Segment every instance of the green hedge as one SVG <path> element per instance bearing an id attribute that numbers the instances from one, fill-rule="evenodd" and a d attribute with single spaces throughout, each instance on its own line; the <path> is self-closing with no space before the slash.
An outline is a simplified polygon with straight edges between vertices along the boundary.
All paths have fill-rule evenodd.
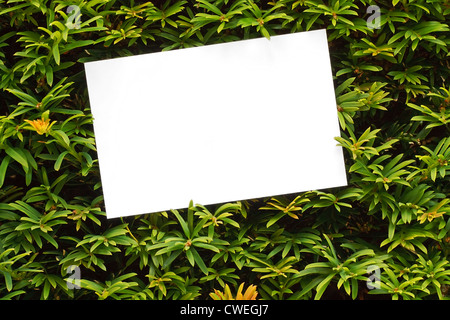
<path id="1" fill-rule="evenodd" d="M 450 244 L 450 123 L 449 2 L 436 0 L 382 0 L 378 1 L 300 0 L 261 1 L 255 0 L 210 0 L 137 2 L 96 0 L 84 1 L 11 0 L 0 2 L 0 296 L 4 299 L 212 299 L 214 290 L 223 291 L 227 284 L 234 294 L 242 282 L 257 289 L 259 299 L 449 299 L 450 265 L 448 259 Z M 83 63 L 89 61 L 281 34 L 327 28 L 341 132 L 336 142 L 344 147 L 349 187 L 209 206 L 186 204 L 189 209 L 107 220 L 104 212 L 99 171 Z M 277 79 L 261 79 L 261 94 Z M 133 121 L 134 116 L 123 107 L 123 121 Z M 266 152 L 286 153 L 275 146 L 268 146 Z M 370 5 L 379 6 L 379 21 Z M 232 94 L 224 87 L 223 95 Z"/>

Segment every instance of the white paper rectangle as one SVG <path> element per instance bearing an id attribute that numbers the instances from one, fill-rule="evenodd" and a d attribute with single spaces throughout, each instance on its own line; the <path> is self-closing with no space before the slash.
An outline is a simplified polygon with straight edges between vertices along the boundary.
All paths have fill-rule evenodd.
<path id="1" fill-rule="evenodd" d="M 101 178 L 107 217 L 111 218 L 185 208 L 191 200 L 204 205 L 264 197 L 347 185 L 342 149 L 333 138 L 340 135 L 327 40 L 326 30 L 311 31 L 249 40 L 90 62 L 85 64 L 90 103 L 93 116 Z"/>

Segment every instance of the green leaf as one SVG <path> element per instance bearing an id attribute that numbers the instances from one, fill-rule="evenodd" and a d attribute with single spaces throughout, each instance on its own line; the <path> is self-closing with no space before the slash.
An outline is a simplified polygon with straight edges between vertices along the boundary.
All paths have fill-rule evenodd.
<path id="1" fill-rule="evenodd" d="M 214 5 L 205 0 L 196 0 L 203 5 L 200 5 L 210 11 L 211 11 L 220 16 L 221 14 L 222 16 L 222 12 Z"/>
<path id="2" fill-rule="evenodd" d="M 13 287 L 11 274 L 10 273 L 6 271 L 7 272 L 3 272 L 3 273 L 5 280 L 6 287 L 8 291 L 11 291 Z"/>
<path id="3" fill-rule="evenodd" d="M 55 160 L 54 169 L 57 171 L 59 171 L 61 164 L 66 154 L 68 154 L 68 151 L 62 151 L 64 152 L 60 153 L 56 161 Z"/>
<path id="4" fill-rule="evenodd" d="M 320 282 L 316 288 L 316 294 L 314 299 L 316 300 L 320 300 L 321 297 L 330 283 L 333 278 L 334 278 L 335 274 L 336 273 L 331 273 Z"/>
<path id="5" fill-rule="evenodd" d="M 261 26 L 260 31 L 263 36 L 270 40 L 270 35 L 268 31 L 265 27 Z"/>
<path id="6" fill-rule="evenodd" d="M 183 219 L 178 211 L 179 210 L 171 210 L 171 212 L 175 215 L 181 226 L 183 230 L 183 231 L 187 238 L 190 238 L 191 236 L 190 231 L 188 227 L 188 225 L 184 219 Z"/>
<path id="7" fill-rule="evenodd" d="M 57 65 L 61 64 L 60 63 L 60 56 L 58 43 L 55 42 L 52 48 L 52 51 L 53 57 Z"/>
<path id="8" fill-rule="evenodd" d="M 15 95 L 21 99 L 25 102 L 26 102 L 25 105 L 28 105 L 32 107 L 36 107 L 39 103 L 34 97 L 28 94 L 16 89 L 5 89 L 9 92 Z"/>
<path id="9" fill-rule="evenodd" d="M 192 243 L 196 246 L 194 247 L 198 247 L 210 250 L 215 252 L 219 252 L 219 249 L 216 247 L 212 245 L 200 242 L 194 242 Z"/>
<path id="10" fill-rule="evenodd" d="M 69 148 L 70 146 L 70 140 L 66 133 L 64 131 L 60 130 L 52 130 L 51 133 L 52 136 L 56 138 L 56 140 L 60 142 L 64 147 Z"/>
<path id="11" fill-rule="evenodd" d="M 204 274 L 207 275 L 209 273 L 207 268 L 203 260 L 199 254 L 195 249 L 195 248 L 192 247 L 188 250 L 193 252 L 192 253 L 194 259 L 196 263 Z"/>
<path id="12" fill-rule="evenodd" d="M 25 155 L 24 154 L 19 148 L 15 148 L 7 146 L 5 149 L 5 152 L 13 159 L 18 162 L 23 166 L 24 170 L 28 170 L 28 162 Z"/>
<path id="13" fill-rule="evenodd" d="M 189 249 L 186 251 L 186 255 L 188 259 L 188 260 L 193 267 L 195 264 L 195 262 L 193 254 L 191 249 Z"/>
<path id="14" fill-rule="evenodd" d="M 6 174 L 7 169 L 10 161 L 11 157 L 7 155 L 8 156 L 5 156 L 0 165 L 0 188 L 1 188 L 4 182 L 4 181 Z"/>
<path id="15" fill-rule="evenodd" d="M 268 221 L 266 225 L 267 228 L 274 224 L 279 220 L 286 215 L 288 214 L 284 212 L 281 212 L 277 214 Z"/>

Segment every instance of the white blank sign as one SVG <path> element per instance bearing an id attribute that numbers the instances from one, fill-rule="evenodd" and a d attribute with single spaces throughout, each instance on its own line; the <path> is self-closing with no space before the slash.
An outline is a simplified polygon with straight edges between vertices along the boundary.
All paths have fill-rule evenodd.
<path id="1" fill-rule="evenodd" d="M 90 104 L 94 120 L 94 128 L 107 218 L 144 214 L 188 207 L 190 201 L 205 205 L 286 194 L 347 185 L 342 148 L 337 146 L 334 138 L 340 135 L 332 77 L 326 31 L 318 30 L 263 38 L 90 62 L 85 65 Z"/>

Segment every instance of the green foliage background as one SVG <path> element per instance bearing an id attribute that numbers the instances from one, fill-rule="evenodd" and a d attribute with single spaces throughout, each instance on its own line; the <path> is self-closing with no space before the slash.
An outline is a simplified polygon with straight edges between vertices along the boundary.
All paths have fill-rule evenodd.
<path id="1" fill-rule="evenodd" d="M 241 282 L 257 286 L 259 299 L 449 299 L 450 265 L 448 260 L 450 240 L 450 142 L 449 25 L 450 5 L 448 0 L 329 0 L 283 0 L 277 1 L 237 0 L 156 1 L 152 2 L 98 0 L 84 1 L 11 0 L 0 2 L 0 295 L 3 299 L 211 299 L 208 294 L 229 284 L 235 291 Z M 349 187 L 210 206 L 188 204 L 190 209 L 109 220 L 105 218 L 92 122 L 82 62 L 247 39 L 322 28 L 327 29 L 336 90 L 337 107 L 342 135 L 335 141 L 344 147 Z M 373 12 L 366 12 L 370 4 L 380 7 L 380 28 L 371 29 L 365 24 Z M 69 289 L 66 280 L 72 273 L 70 266 L 79 266 L 81 289 Z M 260 78 L 261 93 L 270 88 L 272 79 Z M 275 152 L 286 157 L 286 151 L 270 145 L 264 152 Z M 123 121 L 133 121 L 133 116 L 123 107 Z M 74 19 L 77 12 L 68 10 L 72 4 L 80 9 L 80 20 Z M 222 154 L 232 154 L 234 150 L 223 150 Z"/>

